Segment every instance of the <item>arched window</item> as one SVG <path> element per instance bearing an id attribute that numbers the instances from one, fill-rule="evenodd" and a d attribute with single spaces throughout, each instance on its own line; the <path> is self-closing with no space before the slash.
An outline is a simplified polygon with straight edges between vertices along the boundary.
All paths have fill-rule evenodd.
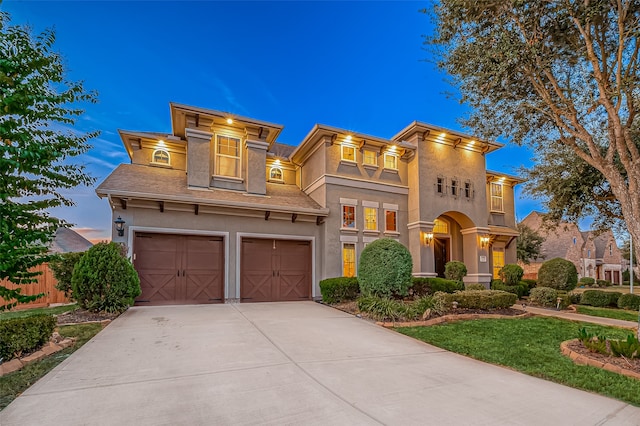
<path id="1" fill-rule="evenodd" d="M 279 181 L 279 182 L 283 181 L 283 172 L 281 168 L 279 167 L 271 167 L 270 172 L 269 179 L 275 181 Z"/>
<path id="2" fill-rule="evenodd" d="M 448 223 L 444 221 L 439 219 L 435 219 L 434 222 L 433 232 L 435 233 L 444 234 L 448 234 L 449 230 Z"/>
<path id="3" fill-rule="evenodd" d="M 153 152 L 153 163 L 168 165 L 170 164 L 170 157 L 168 151 L 164 149 L 158 149 Z"/>

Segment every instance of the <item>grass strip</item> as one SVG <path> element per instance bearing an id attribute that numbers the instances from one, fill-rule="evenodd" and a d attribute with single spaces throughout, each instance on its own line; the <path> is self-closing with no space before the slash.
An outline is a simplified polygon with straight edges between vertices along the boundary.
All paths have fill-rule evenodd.
<path id="1" fill-rule="evenodd" d="M 75 345 L 60 351 L 39 361 L 34 362 L 13 373 L 0 377 L 0 411 L 8 405 L 23 392 L 93 337 L 102 329 L 101 324 L 82 324 L 80 325 L 63 326 L 59 327 L 59 333 L 65 337 L 73 337 L 77 338 Z"/>
<path id="2" fill-rule="evenodd" d="M 580 305 L 575 305 L 577 313 L 582 314 L 593 316 L 637 322 L 639 314 L 635 311 L 611 308 L 599 308 L 590 306 Z"/>
<path id="3" fill-rule="evenodd" d="M 569 358 L 562 355 L 560 351 L 560 343 L 577 337 L 577 330 L 582 327 L 595 334 L 617 339 L 624 339 L 629 334 L 629 330 L 586 323 L 572 322 L 556 318 L 540 317 L 514 319 L 485 319 L 469 321 L 461 321 L 426 327 L 397 328 L 396 331 L 441 348 L 487 362 L 508 367 L 532 376 L 611 397 L 640 407 L 640 380 L 638 380 L 589 366 L 576 365 Z"/>
<path id="4" fill-rule="evenodd" d="M 69 305 L 57 306 L 55 307 L 39 308 L 20 310 L 16 310 L 6 311 L 0 312 L 0 320 L 19 318 L 24 318 L 39 314 L 49 314 L 56 315 L 71 311 L 78 309 L 77 304 L 71 304 Z"/>

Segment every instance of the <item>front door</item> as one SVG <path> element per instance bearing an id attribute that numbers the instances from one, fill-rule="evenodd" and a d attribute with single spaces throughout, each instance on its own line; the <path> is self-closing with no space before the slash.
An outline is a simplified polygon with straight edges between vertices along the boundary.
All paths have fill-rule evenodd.
<path id="1" fill-rule="evenodd" d="M 445 277 L 445 266 L 449 259 L 449 253 L 448 249 L 449 243 L 448 239 L 442 238 L 434 238 L 434 253 L 435 271 L 438 277 Z"/>

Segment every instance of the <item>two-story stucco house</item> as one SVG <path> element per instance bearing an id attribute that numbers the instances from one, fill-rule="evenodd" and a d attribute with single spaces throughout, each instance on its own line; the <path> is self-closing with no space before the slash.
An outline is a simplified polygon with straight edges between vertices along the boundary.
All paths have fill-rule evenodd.
<path id="1" fill-rule="evenodd" d="M 614 236 L 611 230 L 599 233 L 591 231 L 581 231 L 576 224 L 563 222 L 552 229 L 543 226 L 543 218 L 541 213 L 533 211 L 523 219 L 522 223 L 540 234 L 545 239 L 541 247 L 541 259 L 530 259 L 529 265 L 521 265 L 525 271 L 525 277 L 536 279 L 538 271 L 544 261 L 559 257 L 571 261 L 576 267 L 579 277 L 589 277 L 608 281 L 617 284 L 621 284 L 622 275 L 622 256 Z"/>
<path id="2" fill-rule="evenodd" d="M 389 139 L 317 124 L 296 147 L 276 142 L 283 126 L 187 105 L 170 104 L 172 128 L 171 134 L 119 131 L 132 163 L 121 165 L 97 187 L 97 195 L 108 198 L 121 231 L 114 228 L 112 240 L 126 244 L 141 279 L 142 295 L 137 299 L 138 304 L 241 302 L 313 299 L 320 297 L 318 282 L 327 277 L 356 275 L 359 255 L 366 244 L 379 238 L 395 238 L 412 252 L 415 276 L 442 276 L 446 261 L 462 260 L 468 268 L 467 282 L 488 284 L 501 265 L 516 262 L 515 243 L 514 185 L 522 181 L 515 177 L 486 170 L 485 156 L 502 145 L 415 121 Z"/>

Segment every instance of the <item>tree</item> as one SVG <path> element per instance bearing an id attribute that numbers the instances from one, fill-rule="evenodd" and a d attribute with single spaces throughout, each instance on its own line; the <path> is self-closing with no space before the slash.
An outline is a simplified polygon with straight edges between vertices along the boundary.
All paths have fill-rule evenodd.
<path id="1" fill-rule="evenodd" d="M 99 133 L 81 133 L 71 128 L 83 111 L 76 106 L 77 102 L 95 102 L 97 98 L 95 92 L 85 92 L 81 82 L 73 82 L 66 79 L 61 57 L 52 49 L 56 37 L 51 29 L 34 36 L 28 27 L 9 25 L 9 14 L 0 11 L 0 171 L 0 279 L 7 279 L 14 284 L 27 284 L 34 281 L 36 275 L 28 269 L 49 260 L 48 247 L 58 227 L 71 225 L 65 221 L 51 216 L 47 210 L 55 207 L 74 205 L 73 201 L 60 191 L 82 185 L 90 185 L 95 181 L 85 171 L 83 166 L 73 164 L 68 160 L 87 151 L 90 147 L 88 141 Z M 0 306 L 0 310 L 11 308 L 18 303 L 34 300 L 35 296 L 25 296 L 19 291 L 0 286 L 0 295 L 6 303 Z"/>
<path id="2" fill-rule="evenodd" d="M 528 265 L 531 259 L 545 258 L 541 254 L 541 248 L 544 238 L 534 230 L 522 223 L 518 223 L 517 228 L 519 235 L 517 239 L 517 260 Z"/>
<path id="3" fill-rule="evenodd" d="M 502 135 L 517 143 L 532 146 L 538 155 L 537 171 L 548 190 L 544 193 L 557 208 L 555 212 L 566 216 L 588 214 L 591 203 L 588 196 L 574 206 L 571 192 L 582 178 L 586 184 L 576 192 L 582 197 L 592 187 L 602 203 L 592 208 L 609 205 L 625 223 L 633 238 L 640 241 L 640 152 L 638 145 L 640 130 L 638 115 L 640 99 L 640 2 L 628 0 L 613 1 L 597 0 L 574 1 L 566 0 L 529 2 L 519 1 L 486 1 L 442 0 L 434 7 L 437 32 L 426 40 L 440 56 L 439 66 L 452 76 L 461 93 L 461 100 L 473 108 L 463 123 L 483 137 L 495 139 Z M 557 166 L 539 167 L 555 153 L 563 154 Z M 554 173 L 561 183 L 556 190 L 550 190 Z M 588 173 L 580 175 L 580 162 L 587 166 Z"/>

